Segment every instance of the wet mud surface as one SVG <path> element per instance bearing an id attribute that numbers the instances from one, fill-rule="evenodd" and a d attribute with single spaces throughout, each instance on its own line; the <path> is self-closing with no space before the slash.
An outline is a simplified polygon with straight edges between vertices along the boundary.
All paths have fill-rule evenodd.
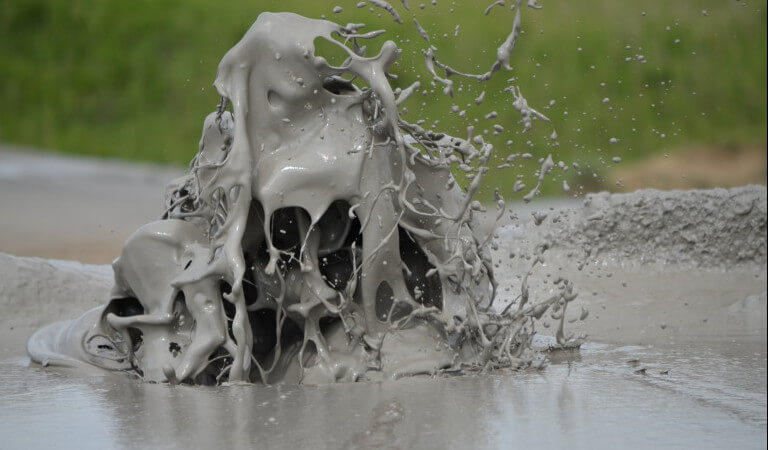
<path id="1" fill-rule="evenodd" d="M 101 448 L 134 448 L 203 445 L 323 446 L 357 448 L 387 445 L 393 448 L 502 448 L 517 445 L 548 447 L 593 448 L 597 446 L 647 447 L 762 448 L 766 446 L 766 265 L 726 260 L 726 266 L 696 266 L 681 253 L 679 263 L 637 262 L 643 259 L 642 247 L 631 248 L 638 261 L 627 258 L 624 252 L 605 251 L 585 260 L 581 270 L 565 256 L 579 249 L 554 248 L 531 282 L 531 291 L 546 292 L 557 273 L 568 275 L 581 292 L 572 313 L 578 317 L 581 306 L 590 312 L 584 321 L 571 324 L 572 332 L 589 334 L 581 350 L 545 352 L 551 363 L 542 370 L 504 371 L 457 377 L 417 377 L 384 382 L 313 386 L 265 386 L 261 385 L 198 387 L 146 383 L 118 373 L 40 367 L 23 356 L 25 341 L 37 327 L 47 322 L 74 317 L 109 290 L 110 268 L 1 256 L 0 266 L 21 268 L 12 278 L 21 281 L 20 273 L 45 273 L 52 283 L 29 286 L 22 282 L 12 288 L 41 296 L 21 305 L 10 300 L 8 278 L 2 280 L 6 290 L 0 294 L 3 312 L 0 372 L 4 381 L 0 389 L 0 433 L 11 448 L 40 445 L 74 436 L 88 436 L 89 442 Z M 517 229 L 502 225 L 497 252 L 517 252 L 551 231 L 553 217 L 582 217 L 585 208 L 552 204 L 546 222 Z M 508 282 L 511 286 L 530 261 L 512 259 L 496 268 L 502 292 Z M 57 286 L 76 286 L 92 293 L 58 308 Z M 554 343 L 554 326 L 540 329 L 533 346 L 543 350 Z M 628 197 L 620 197 L 607 203 L 622 203 Z M 518 204 L 519 215 L 531 214 Z M 63 297 L 73 295 L 73 291 L 60 290 Z"/>
<path id="2" fill-rule="evenodd" d="M 234 386 L 213 388 L 150 384 L 113 375 L 82 376 L 59 370 L 45 370 L 15 358 L 0 363 L 4 381 L 0 389 L 0 432 L 9 448 L 37 447 L 49 442 L 74 442 L 87 436 L 88 446 L 103 448 L 178 448 L 228 446 L 368 448 L 508 448 L 512 446 L 587 448 L 618 446 L 625 448 L 646 448 L 657 446 L 711 448 L 760 448 L 765 446 L 765 346 L 749 344 L 733 345 L 724 343 L 708 345 L 681 345 L 670 348 L 586 344 L 578 355 L 560 355 L 545 371 L 433 379 L 408 378 L 396 381 L 316 386 Z"/>

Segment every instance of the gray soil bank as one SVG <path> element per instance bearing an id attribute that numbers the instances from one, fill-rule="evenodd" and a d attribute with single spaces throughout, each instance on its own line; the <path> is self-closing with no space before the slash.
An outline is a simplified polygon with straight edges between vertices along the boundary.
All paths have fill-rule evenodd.
<path id="1" fill-rule="evenodd" d="M 161 216 L 163 208 L 162 193 L 167 183 L 182 173 L 179 169 L 158 167 L 153 165 L 108 161 L 92 158 L 37 153 L 29 149 L 0 146 L 0 251 L 16 255 L 71 260 L 103 264 L 110 263 L 118 256 L 124 240 L 139 227 Z"/>
<path id="2" fill-rule="evenodd" d="M 717 267 L 726 268 L 740 264 L 766 264 L 766 187 L 754 185 L 730 189 L 675 191 L 642 190 L 627 194 L 610 194 L 605 192 L 588 196 L 582 209 L 576 211 L 575 220 L 563 220 L 548 227 L 547 232 L 552 238 L 555 247 L 567 250 L 580 249 L 591 253 L 592 257 L 612 257 L 629 262 L 655 262 L 669 264 L 690 264 L 700 267 Z"/>
<path id="3" fill-rule="evenodd" d="M 73 261 L 51 260 L 20 257 L 0 253 L 0 309 L 3 313 L 3 321 L 19 327 L 39 327 L 53 321 L 71 319 L 77 314 L 102 304 L 108 296 L 113 280 L 111 267 L 104 265 L 88 265 Z"/>

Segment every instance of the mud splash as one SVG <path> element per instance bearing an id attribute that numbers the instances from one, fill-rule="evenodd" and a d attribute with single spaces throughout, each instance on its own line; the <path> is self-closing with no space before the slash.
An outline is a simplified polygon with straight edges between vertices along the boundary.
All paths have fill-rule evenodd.
<path id="1" fill-rule="evenodd" d="M 494 304 L 497 295 L 489 245 L 493 235 L 481 235 L 477 215 L 485 208 L 472 197 L 481 185 L 493 148 L 479 136 L 462 139 L 426 130 L 399 117 L 397 107 L 418 85 L 393 93 L 387 71 L 400 52 L 394 42 L 386 41 L 376 56 L 366 56 L 363 41 L 382 32 L 360 33 L 360 24 L 341 25 L 288 13 L 264 13 L 221 61 L 215 85 L 222 99 L 218 109 L 205 119 L 200 147 L 187 175 L 171 183 L 166 193 L 167 210 L 162 220 L 143 226 L 126 243 L 114 265 L 115 283 L 109 303 L 68 324 L 57 324 L 39 331 L 27 345 L 33 360 L 45 364 L 88 364 L 137 374 L 145 380 L 205 384 L 248 381 L 302 383 L 372 380 L 410 375 L 528 366 L 535 362 L 530 346 L 536 320 L 551 308 L 564 319 L 566 307 L 576 296 L 569 281 L 559 282 L 556 294 L 538 303 L 529 298 L 526 274 L 519 298 L 502 309 Z M 315 53 L 315 39 L 323 39 L 346 52 L 348 59 L 337 67 Z M 425 52 L 431 73 L 450 90 L 450 74 L 465 75 L 435 61 L 431 48 Z M 507 65 L 519 27 L 519 7 L 513 32 L 499 51 L 499 60 L 483 78 Z M 547 119 L 529 107 L 518 91 L 512 91 L 527 128 L 533 118 Z M 453 178 L 452 169 L 462 171 L 471 181 L 465 191 Z M 539 185 L 554 164 L 547 157 L 539 172 Z M 542 261 L 546 244 L 537 248 L 530 270 Z M 496 192 L 497 219 L 506 211 L 503 197 Z M 558 339 L 561 346 L 578 342 L 564 337 L 562 319 Z M 435 66 L 447 72 L 443 79 L 435 74 Z"/>

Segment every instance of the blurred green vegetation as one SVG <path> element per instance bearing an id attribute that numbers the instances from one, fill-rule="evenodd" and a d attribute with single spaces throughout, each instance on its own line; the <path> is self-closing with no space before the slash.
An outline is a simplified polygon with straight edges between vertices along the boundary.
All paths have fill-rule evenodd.
<path id="1" fill-rule="evenodd" d="M 262 11 L 291 11 L 314 17 L 327 16 L 338 23 L 364 22 L 369 30 L 384 28 L 389 32 L 368 47 L 375 50 L 385 39 L 395 40 L 404 50 L 394 72 L 400 77 L 393 85 L 405 87 L 418 78 L 433 95 L 416 95 L 405 104 L 407 120 L 427 119 L 426 126 L 463 137 L 470 123 L 480 132 L 486 130 L 500 160 L 510 153 L 527 152 L 541 158 L 552 152 L 555 161 L 578 162 L 582 170 L 569 170 L 547 183 L 547 192 L 559 192 L 560 179 L 566 176 L 575 190 L 590 188 L 617 156 L 627 162 L 650 154 L 694 147 L 766 146 L 766 1 L 701 0 L 681 2 L 654 0 L 639 2 L 609 0 L 543 1 L 544 10 L 523 9 L 523 33 L 512 56 L 513 71 L 497 73 L 489 84 L 456 77 L 456 97 L 443 97 L 440 86 L 431 86 L 421 52 L 425 45 L 412 24 L 413 15 L 429 31 L 438 59 L 463 71 L 484 72 L 495 59 L 496 48 L 511 30 L 513 15 L 506 7 L 495 7 L 488 17 L 482 13 L 491 0 L 457 2 L 424 0 L 424 9 L 414 0 L 409 12 L 393 1 L 406 22 L 399 26 L 381 9 L 355 8 L 357 1 L 244 0 L 202 1 L 5 0 L 0 15 L 0 141 L 65 152 L 168 163 L 186 163 L 195 153 L 203 119 L 219 101 L 212 84 L 218 62 Z M 504 91 L 512 77 L 532 106 L 552 118 L 552 125 L 537 121 L 532 132 L 523 135 L 510 93 Z M 510 187 L 517 172 L 493 170 L 488 174 L 489 184 Z M 477 107 L 472 100 L 485 89 L 486 101 Z M 533 172 L 525 166 L 520 172 L 530 186 Z M 466 119 L 450 111 L 453 104 L 467 111 Z M 492 136 L 494 123 L 505 128 L 499 136 Z M 548 138 L 554 128 L 558 133 L 557 145 Z M 484 115 L 497 110 L 498 118 L 485 120 Z M 338 4 L 345 9 L 340 15 L 330 12 Z"/>

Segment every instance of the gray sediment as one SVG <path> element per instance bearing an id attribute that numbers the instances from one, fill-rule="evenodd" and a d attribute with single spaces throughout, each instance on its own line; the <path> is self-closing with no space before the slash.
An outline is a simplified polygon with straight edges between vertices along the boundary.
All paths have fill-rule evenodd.
<path id="1" fill-rule="evenodd" d="M 561 210 L 553 214 L 539 227 L 533 227 L 527 232 L 536 235 L 530 240 L 545 239 L 551 243 L 552 250 L 570 252 L 582 259 L 610 259 L 613 263 L 626 264 L 659 263 L 724 269 L 737 265 L 766 265 L 766 186 L 753 186 L 725 189 L 674 191 L 642 190 L 625 194 L 612 194 L 605 192 L 587 195 L 581 208 Z"/>

